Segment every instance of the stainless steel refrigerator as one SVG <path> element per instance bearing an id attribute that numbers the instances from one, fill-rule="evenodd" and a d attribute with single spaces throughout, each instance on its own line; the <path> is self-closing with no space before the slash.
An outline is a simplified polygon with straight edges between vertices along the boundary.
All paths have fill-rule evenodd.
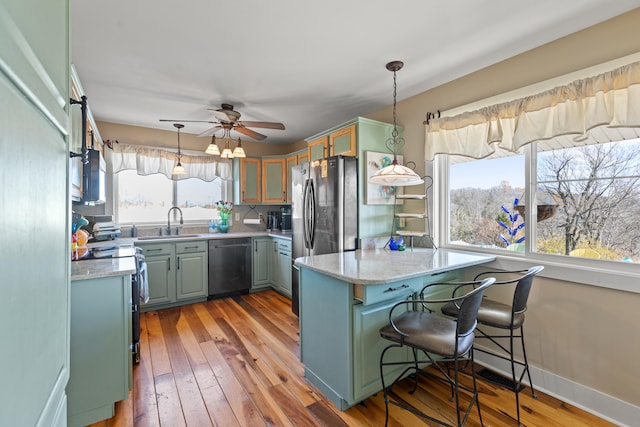
<path id="1" fill-rule="evenodd" d="M 353 157 L 335 156 L 297 166 L 292 169 L 292 260 L 299 257 L 357 250 L 358 224 L 358 200 L 357 159 Z M 292 311 L 298 315 L 298 269 L 294 266 L 292 270 Z"/>

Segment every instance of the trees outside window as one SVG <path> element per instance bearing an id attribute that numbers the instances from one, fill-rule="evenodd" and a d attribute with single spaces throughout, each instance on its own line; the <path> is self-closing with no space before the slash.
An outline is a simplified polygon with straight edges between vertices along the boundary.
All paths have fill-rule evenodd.
<path id="1" fill-rule="evenodd" d="M 533 143 L 527 154 L 477 160 L 449 156 L 448 244 L 520 251 L 524 251 L 527 238 L 524 234 L 524 226 L 520 226 L 516 236 L 506 236 L 505 231 L 518 227 L 523 218 L 512 216 L 517 206 L 512 206 L 515 197 L 519 199 L 521 214 L 532 215 L 532 210 L 524 207 L 524 196 L 528 191 L 525 181 L 525 163 L 529 162 L 534 171 L 533 185 L 535 185 L 538 220 L 527 229 L 536 236 L 528 244 L 528 251 L 549 254 L 632 262 L 640 262 L 640 139 L 537 152 L 537 144 Z M 526 237 L 522 244 L 513 244 L 521 237 Z M 551 215 L 541 215 L 547 211 L 538 207 L 546 208 Z"/>

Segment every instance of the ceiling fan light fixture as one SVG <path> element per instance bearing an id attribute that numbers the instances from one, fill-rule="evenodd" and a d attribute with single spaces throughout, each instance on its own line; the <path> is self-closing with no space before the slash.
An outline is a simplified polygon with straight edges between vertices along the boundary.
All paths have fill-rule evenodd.
<path id="1" fill-rule="evenodd" d="M 393 129 L 391 137 L 386 142 L 387 148 L 392 152 L 394 157 L 392 164 L 379 170 L 369 178 L 369 182 L 373 184 L 387 186 L 403 186 L 418 185 L 424 183 L 424 180 L 411 169 L 398 163 L 397 158 L 397 152 L 399 147 L 404 145 L 404 138 L 398 136 L 397 126 L 396 105 L 397 86 L 396 85 L 396 72 L 400 70 L 404 64 L 400 61 L 393 61 L 386 64 L 386 69 L 393 72 Z"/>
<path id="2" fill-rule="evenodd" d="M 246 156 L 246 154 L 241 144 L 241 140 L 239 137 L 238 142 L 238 144 L 233 151 L 232 155 L 234 156 L 232 157 L 245 158 Z"/>
<path id="3" fill-rule="evenodd" d="M 216 143 L 215 138 L 215 134 L 212 138 L 211 142 L 207 148 L 205 152 L 208 154 L 213 155 L 219 155 L 221 154 L 219 149 Z"/>
<path id="4" fill-rule="evenodd" d="M 177 162 L 173 169 L 172 174 L 175 175 L 182 175 L 186 174 L 186 173 L 185 169 L 181 163 L 181 159 L 180 138 L 180 130 L 185 126 L 182 124 L 178 123 L 174 123 L 174 127 L 177 128 L 178 138 L 178 143 Z"/>

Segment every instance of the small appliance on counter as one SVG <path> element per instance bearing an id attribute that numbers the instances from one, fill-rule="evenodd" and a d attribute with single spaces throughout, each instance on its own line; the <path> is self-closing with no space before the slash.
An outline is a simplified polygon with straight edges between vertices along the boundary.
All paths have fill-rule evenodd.
<path id="1" fill-rule="evenodd" d="M 270 211 L 268 212 L 267 221 L 267 229 L 270 230 L 278 230 L 280 227 L 281 218 L 280 217 L 280 212 L 276 211 Z"/>
<path id="2" fill-rule="evenodd" d="M 289 206 L 283 206 L 280 210 L 280 230 L 283 231 L 291 231 L 292 225 L 292 214 L 291 207 Z"/>

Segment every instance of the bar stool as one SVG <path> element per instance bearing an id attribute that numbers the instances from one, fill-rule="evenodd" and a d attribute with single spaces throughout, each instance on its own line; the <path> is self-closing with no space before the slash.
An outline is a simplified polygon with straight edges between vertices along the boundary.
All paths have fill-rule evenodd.
<path id="1" fill-rule="evenodd" d="M 435 378 L 450 385 L 452 393 L 451 399 L 455 401 L 458 426 L 462 426 L 467 420 L 474 403 L 476 404 L 481 425 L 482 421 L 476 383 L 475 371 L 473 367 L 473 347 L 477 313 L 485 290 L 495 281 L 494 277 L 480 281 L 457 283 L 438 283 L 425 286 L 422 290 L 418 300 L 407 300 L 396 303 L 389 312 L 389 324 L 380 329 L 381 337 L 393 342 L 382 351 L 380 358 L 380 371 L 386 411 L 385 426 L 389 425 L 389 403 L 447 427 L 451 424 L 428 415 L 407 404 L 389 399 L 394 385 L 411 372 L 415 380 L 411 395 L 417 388 L 419 374 Z M 436 286 L 455 286 L 462 285 L 477 285 L 474 289 L 463 295 L 445 299 L 424 299 L 425 292 Z M 388 350 L 405 346 L 411 348 L 414 360 L 404 361 L 384 361 Z M 459 307 L 459 316 L 454 319 L 447 318 L 435 313 L 431 304 L 439 304 L 453 302 Z M 472 367 L 473 387 L 469 388 L 460 384 L 458 374 L 462 363 L 470 362 Z M 384 367 L 408 365 L 387 387 L 385 383 Z M 460 411 L 460 388 L 471 393 L 471 398 L 462 418 Z M 426 364 L 433 365 L 441 375 L 435 375 L 420 368 Z M 454 368 L 453 379 L 450 374 L 449 362 L 453 363 Z M 418 355 L 420 351 L 424 356 L 419 360 Z M 447 364 L 445 370 L 439 363 Z M 399 315 L 400 310 L 406 310 Z"/>
<path id="2" fill-rule="evenodd" d="M 537 399 L 531 378 L 525 347 L 523 327 L 529 294 L 535 277 L 545 267 L 541 266 L 534 266 L 527 270 L 509 271 L 486 271 L 476 275 L 475 280 L 488 275 L 499 279 L 507 275 L 520 274 L 518 277 L 504 280 L 496 281 L 494 285 L 502 285 L 515 284 L 511 304 L 506 304 L 486 298 L 482 300 L 477 317 L 478 324 L 476 338 L 486 338 L 493 342 L 502 352 L 476 347 L 476 351 L 486 353 L 510 362 L 512 378 L 511 384 L 505 387 L 515 392 L 518 425 L 521 425 L 520 419 L 519 393 L 525 373 L 527 374 L 531 390 L 532 396 Z M 454 303 L 446 303 L 441 310 L 443 314 L 453 317 L 459 316 L 459 308 Z M 523 360 L 516 360 L 514 356 L 514 342 L 515 338 L 520 339 L 522 351 Z M 487 326 L 503 330 L 508 330 L 509 335 L 494 334 L 481 326 Z M 508 349 L 504 344 L 497 341 L 497 339 L 509 339 Z M 522 368 L 520 375 L 516 375 L 516 365 Z M 452 295 L 459 291 L 463 288 L 457 288 Z"/>

